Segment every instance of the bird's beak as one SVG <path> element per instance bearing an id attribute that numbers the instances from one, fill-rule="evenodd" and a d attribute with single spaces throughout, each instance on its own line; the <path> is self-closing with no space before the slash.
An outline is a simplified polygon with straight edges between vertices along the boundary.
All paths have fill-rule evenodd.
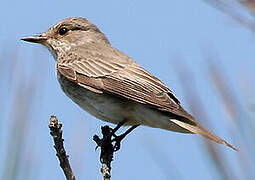
<path id="1" fill-rule="evenodd" d="M 37 43 L 41 43 L 47 40 L 48 38 L 44 35 L 40 34 L 42 35 L 33 36 L 29 36 L 21 38 L 21 40 L 29 42 Z"/>

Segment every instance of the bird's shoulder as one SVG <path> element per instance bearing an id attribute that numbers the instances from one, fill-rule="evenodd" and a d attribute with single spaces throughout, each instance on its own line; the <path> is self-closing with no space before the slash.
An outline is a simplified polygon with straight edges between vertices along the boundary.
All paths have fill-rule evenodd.
<path id="1" fill-rule="evenodd" d="M 110 46 L 105 46 L 95 45 L 91 44 L 93 45 L 79 47 L 79 46 L 68 51 L 67 52 L 60 55 L 57 60 L 57 67 L 67 67 L 72 69 L 77 72 L 89 77 L 101 77 L 120 71 L 124 69 L 131 64 L 135 63 L 132 59 L 120 51 Z"/>

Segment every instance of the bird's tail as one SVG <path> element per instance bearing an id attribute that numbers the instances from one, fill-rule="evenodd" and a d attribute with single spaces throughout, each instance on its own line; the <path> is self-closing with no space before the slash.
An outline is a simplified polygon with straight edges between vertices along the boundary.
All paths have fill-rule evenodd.
<path id="1" fill-rule="evenodd" d="M 238 149 L 228 143 L 224 140 L 214 134 L 208 130 L 206 129 L 196 122 L 191 124 L 177 120 L 170 120 L 173 122 L 185 129 L 189 130 L 192 133 L 199 134 L 208 139 L 217 143 L 225 145 L 231 148 L 236 151 L 238 151 Z"/>

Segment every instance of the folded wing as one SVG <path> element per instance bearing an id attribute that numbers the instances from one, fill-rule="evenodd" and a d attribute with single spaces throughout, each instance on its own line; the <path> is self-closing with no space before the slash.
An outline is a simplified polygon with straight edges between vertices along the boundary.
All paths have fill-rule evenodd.
<path id="1" fill-rule="evenodd" d="M 85 88 L 96 93 L 108 93 L 140 103 L 150 106 L 150 107 L 166 113 L 170 113 L 173 119 L 168 119 L 176 124 L 192 133 L 200 134 L 206 138 L 221 144 L 227 145 L 236 151 L 236 148 L 232 146 L 225 141 L 201 126 L 195 121 L 193 117 L 182 108 L 180 103 L 173 93 L 157 78 L 146 71 L 138 65 L 131 59 L 117 51 L 113 53 L 120 53 L 117 60 L 115 55 L 111 57 L 95 52 L 97 56 L 89 54 L 85 57 L 81 57 L 74 53 L 68 54 L 64 57 L 60 57 L 57 66 L 57 71 L 71 81 L 73 81 Z M 121 58 L 122 54 L 124 58 Z"/>
<path id="2" fill-rule="evenodd" d="M 95 92 L 102 92 L 114 94 L 127 99 L 135 101 L 139 103 L 145 104 L 153 108 L 163 111 L 171 113 L 175 115 L 184 117 L 193 122 L 193 117 L 190 115 L 182 108 L 180 103 L 173 93 L 157 78 L 146 71 L 138 65 L 132 60 L 125 60 L 125 61 L 107 58 L 108 57 L 92 57 L 90 58 L 80 57 L 72 51 L 72 54 L 67 54 L 61 59 L 65 59 L 65 61 L 59 61 L 57 65 L 57 70 L 64 76 L 70 80 L 75 82 L 84 87 L 90 90 L 94 87 Z"/>

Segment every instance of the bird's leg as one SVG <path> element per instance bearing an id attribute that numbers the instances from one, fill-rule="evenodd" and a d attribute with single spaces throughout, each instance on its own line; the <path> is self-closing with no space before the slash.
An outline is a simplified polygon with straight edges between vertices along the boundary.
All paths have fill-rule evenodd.
<path id="1" fill-rule="evenodd" d="M 113 138 L 112 142 L 115 142 L 114 147 L 113 145 L 114 151 L 118 151 L 120 148 L 120 144 L 121 142 L 126 136 L 127 135 L 133 130 L 140 125 L 134 125 L 130 127 L 127 131 L 122 134 L 118 136 L 114 133 L 113 132 L 114 140 Z"/>
<path id="2" fill-rule="evenodd" d="M 119 122 L 115 128 L 113 128 L 113 129 L 106 125 L 106 126 L 101 127 L 102 135 L 103 133 L 103 138 L 99 138 L 99 136 L 98 135 L 94 135 L 93 139 L 97 144 L 96 149 L 99 147 L 101 147 L 102 151 L 101 152 L 101 157 L 102 157 L 105 151 L 105 149 L 109 150 L 113 149 L 112 151 L 114 151 L 114 147 L 112 144 L 113 140 L 112 141 L 112 137 L 118 137 L 115 134 L 116 131 L 123 125 L 124 125 L 127 120 L 125 118 L 123 121 Z"/>
<path id="3" fill-rule="evenodd" d="M 115 133 L 120 127 L 124 125 L 127 121 L 125 118 L 123 121 L 119 122 L 115 128 L 113 129 L 112 130 L 113 135 L 115 135 Z"/>
<path id="4" fill-rule="evenodd" d="M 100 138 L 96 135 L 94 135 L 93 139 L 97 144 L 96 150 L 99 147 L 101 147 L 101 151 L 100 158 L 101 162 L 107 162 L 108 165 L 110 165 L 111 160 L 112 162 L 113 152 L 120 150 L 120 144 L 121 142 L 126 136 L 128 134 L 137 127 L 140 125 L 134 125 L 127 130 L 127 131 L 122 134 L 118 136 L 115 134 L 119 128 L 125 124 L 127 120 L 124 120 L 119 123 L 118 123 L 116 127 L 114 128 L 113 129 L 108 126 L 105 126 L 101 127 L 102 135 L 103 133 L 103 138 Z M 112 144 L 113 143 L 115 144 Z"/>
<path id="5" fill-rule="evenodd" d="M 94 135 L 93 139 L 96 143 L 97 145 L 96 150 L 98 146 L 99 147 L 101 148 L 100 159 L 101 164 L 102 162 L 102 166 L 101 170 L 104 176 L 110 177 L 111 165 L 111 163 L 113 159 L 113 154 L 120 149 L 120 144 L 124 137 L 128 134 L 139 125 L 135 125 L 131 127 L 124 133 L 119 136 L 118 136 L 115 134 L 118 129 L 123 125 L 125 124 L 127 120 L 124 120 L 119 123 L 118 123 L 116 127 L 114 128 L 113 129 L 108 126 L 105 126 L 101 127 L 101 130 L 103 135 L 102 139 L 101 137 L 100 139 L 98 135 Z"/>

